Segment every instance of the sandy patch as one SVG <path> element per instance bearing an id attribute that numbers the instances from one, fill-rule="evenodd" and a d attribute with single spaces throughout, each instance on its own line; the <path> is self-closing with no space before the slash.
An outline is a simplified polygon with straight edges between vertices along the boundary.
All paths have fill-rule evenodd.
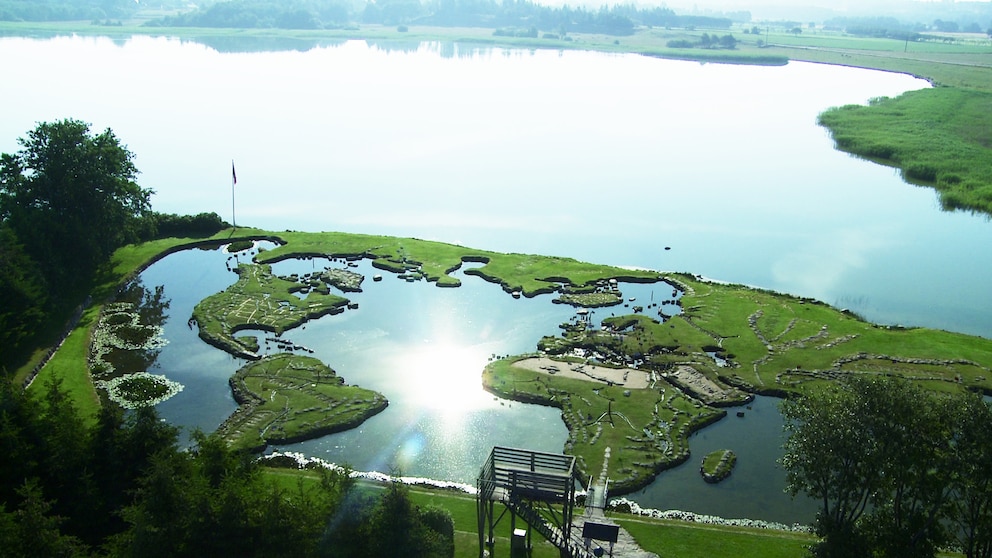
<path id="1" fill-rule="evenodd" d="M 644 389 L 648 387 L 649 376 L 646 372 L 630 368 L 612 368 L 580 363 L 572 363 L 553 360 L 547 357 L 529 357 L 515 362 L 514 366 L 537 372 L 569 378 L 600 382 L 605 384 L 611 383 L 633 389 Z"/>
<path id="2" fill-rule="evenodd" d="M 735 398 L 738 394 L 737 390 L 725 388 L 717 384 L 691 366 L 683 365 L 676 367 L 674 372 L 669 373 L 667 376 L 669 380 L 686 390 L 696 394 L 709 402 L 726 400 Z"/>

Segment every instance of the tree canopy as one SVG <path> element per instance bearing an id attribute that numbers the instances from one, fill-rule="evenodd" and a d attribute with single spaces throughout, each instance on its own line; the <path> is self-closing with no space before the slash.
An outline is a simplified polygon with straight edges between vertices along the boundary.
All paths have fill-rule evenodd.
<path id="1" fill-rule="evenodd" d="M 12 230 L 33 260 L 39 264 L 44 275 L 52 281 L 49 286 L 56 293 L 60 292 L 57 283 L 72 276 L 92 273 L 118 246 L 137 239 L 139 220 L 150 212 L 150 190 L 142 188 L 134 181 L 138 172 L 133 162 L 133 155 L 118 139 L 110 129 L 92 135 L 88 124 L 77 120 L 67 119 L 50 123 L 41 123 L 18 143 L 24 148 L 17 153 L 0 155 L 0 220 Z"/>
<path id="2" fill-rule="evenodd" d="M 816 556 L 833 557 L 881 556 L 890 557 L 934 556 L 940 546 L 956 539 L 969 557 L 990 557 L 992 550 L 992 485 L 987 457 L 992 451 L 992 408 L 973 392 L 948 395 L 930 391 L 908 380 L 881 377 L 856 378 L 781 404 L 789 434 L 782 463 L 787 472 L 788 490 L 794 495 L 802 492 L 821 502 L 814 529 L 825 539 L 814 551 Z"/>
<path id="3" fill-rule="evenodd" d="M 161 421 L 153 407 L 144 407 L 125 413 L 115 405 L 104 405 L 96 424 L 87 427 L 58 383 L 49 384 L 43 398 L 33 398 L 8 382 L 0 381 L 0 522 L 0 554 L 6 557 L 165 557 L 234 556 L 297 557 L 351 556 L 373 558 L 395 556 L 398 548 L 411 557 L 442 558 L 453 557 L 454 527 L 448 511 L 414 506 L 404 485 L 393 484 L 384 491 L 360 488 L 345 469 L 315 469 L 308 482 L 281 483 L 266 474 L 252 455 L 230 449 L 220 437 L 195 432 L 190 449 L 179 448 L 176 428 Z"/>

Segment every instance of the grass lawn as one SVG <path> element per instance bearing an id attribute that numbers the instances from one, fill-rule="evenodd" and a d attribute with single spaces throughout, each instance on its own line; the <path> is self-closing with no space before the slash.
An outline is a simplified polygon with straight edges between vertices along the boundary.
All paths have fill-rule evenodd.
<path id="1" fill-rule="evenodd" d="M 662 557 L 697 558 L 798 558 L 804 555 L 805 546 L 817 540 L 810 535 L 794 532 L 703 524 L 650 518 L 616 513 L 611 513 L 607 516 L 615 520 L 635 538 L 641 547 Z M 455 558 L 473 558 L 478 556 L 479 545 L 475 497 L 461 492 L 412 487 L 410 491 L 411 500 L 418 506 L 435 506 L 446 509 L 452 516 L 455 527 Z M 299 479 L 315 483 L 317 477 L 312 473 L 281 469 L 264 469 L 266 476 L 288 488 L 295 488 Z M 503 536 L 497 536 L 496 546 L 497 556 L 509 556 L 509 516 L 505 516 L 497 526 L 498 532 L 505 532 Z M 558 549 L 535 534 L 533 558 L 559 558 Z M 358 489 L 372 493 L 384 490 L 383 484 L 360 482 Z M 582 510 L 576 509 L 576 515 L 580 515 Z"/>
<path id="2" fill-rule="evenodd" d="M 617 515 L 612 517 L 634 537 L 643 548 L 650 550 L 663 557 L 696 558 L 730 557 L 739 558 L 798 558 L 806 555 L 806 547 L 817 540 L 810 535 L 791 532 L 696 524 L 688 522 L 653 520 L 637 517 L 624 518 Z"/>

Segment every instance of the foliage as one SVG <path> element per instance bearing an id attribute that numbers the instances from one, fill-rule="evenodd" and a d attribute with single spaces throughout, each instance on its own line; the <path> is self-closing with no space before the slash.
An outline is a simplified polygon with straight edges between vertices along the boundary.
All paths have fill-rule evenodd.
<path id="1" fill-rule="evenodd" d="M 72 119 L 40 124 L 19 141 L 22 151 L 0 155 L 0 293 L 0 347 L 0 364 L 22 356 L 28 342 L 46 328 L 45 321 L 58 322 L 57 316 L 76 305 L 93 274 L 117 247 L 137 238 L 142 217 L 148 209 L 150 191 L 142 189 L 133 182 L 136 173 L 131 154 L 109 130 L 93 136 L 85 123 Z"/>
<path id="2" fill-rule="evenodd" d="M 134 181 L 137 171 L 132 161 L 133 156 L 109 129 L 97 135 L 90 134 L 89 125 L 77 120 L 68 119 L 49 123 L 42 123 L 18 141 L 23 149 L 15 154 L 3 154 L 0 158 L 0 217 L 15 233 L 27 252 L 39 265 L 53 294 L 66 293 L 61 283 L 80 276 L 87 277 L 109 258 L 116 248 L 136 239 L 137 227 L 141 217 L 149 211 L 151 190 L 141 189 Z"/>
<path id="3" fill-rule="evenodd" d="M 635 25 L 688 27 L 698 25 L 713 28 L 730 28 L 730 19 L 702 16 L 679 16 L 669 9 L 658 7 L 639 9 L 632 5 L 604 7 L 594 10 L 571 6 L 551 7 L 523 0 L 507 3 L 490 0 L 463 2 L 456 0 L 439 0 L 423 3 L 412 0 L 385 0 L 356 4 L 333 0 L 306 0 L 288 5 L 252 0 L 239 0 L 215 3 L 191 12 L 162 18 L 148 23 L 155 26 L 190 27 L 310 29 L 327 29 L 348 27 L 355 22 L 396 26 L 399 33 L 410 23 L 456 27 L 482 27 L 498 29 L 498 36 L 538 37 L 537 28 L 564 36 L 567 32 L 584 33 L 599 33 L 613 36 L 634 34 Z M 528 30 L 524 36 L 518 30 Z"/>
<path id="4" fill-rule="evenodd" d="M 150 240 L 154 238 L 177 237 L 209 237 L 230 226 L 217 213 L 202 213 L 195 215 L 188 215 L 166 214 L 155 212 L 147 216 L 143 240 Z"/>
<path id="5" fill-rule="evenodd" d="M 95 426 L 86 427 L 58 383 L 50 384 L 43 400 L 35 400 L 5 381 L 0 387 L 0 521 L 1 554 L 10 558 L 52 556 L 80 557 L 100 554 L 107 557 L 248 556 L 278 556 L 309 557 L 335 555 L 337 548 L 325 546 L 328 533 L 335 533 L 335 517 L 359 518 L 352 542 L 358 548 L 382 547 L 380 529 L 403 526 L 390 535 L 388 551 L 360 556 L 390 556 L 398 548 L 423 548 L 422 557 L 452 557 L 454 529 L 450 515 L 433 509 L 423 510 L 411 503 L 404 488 L 393 488 L 380 500 L 350 498 L 354 483 L 345 469 L 319 469 L 317 484 L 287 486 L 267 479 L 249 455 L 231 450 L 219 436 L 193 433 L 194 446 L 187 451 L 177 447 L 177 430 L 161 421 L 153 408 L 146 407 L 124 414 L 117 407 L 104 407 Z M 344 504 L 350 499 L 357 503 L 349 507 Z"/>
<path id="6" fill-rule="evenodd" d="M 43 322 L 45 315 L 44 309 L 47 305 L 46 282 L 34 260 L 28 255 L 12 230 L 5 225 L 0 224 L 0 366 L 12 358 L 23 341 L 32 337 Z"/>
<path id="7" fill-rule="evenodd" d="M 727 49 L 731 50 L 736 48 L 738 42 L 736 38 L 729 34 L 722 36 L 710 35 L 707 33 L 703 33 L 698 41 L 693 41 L 686 39 L 675 39 L 669 40 L 666 44 L 667 48 L 682 49 L 700 47 L 706 49 Z"/>
<path id="8" fill-rule="evenodd" d="M 962 400 L 957 419 L 954 458 L 955 475 L 951 479 L 952 496 L 947 518 L 956 528 L 951 532 L 958 544 L 968 558 L 992 558 L 992 469 L 992 460 L 988 457 L 992 444 L 992 408 L 976 395 L 972 395 Z"/>
<path id="9" fill-rule="evenodd" d="M 977 549 L 987 535 L 992 509 L 968 507 L 967 494 L 979 497 L 971 502 L 989 502 L 984 463 L 992 449 L 992 437 L 978 425 L 990 425 L 992 410 L 974 394 L 961 393 L 951 396 L 938 394 L 902 379 L 852 377 L 847 381 L 783 403 L 782 408 L 789 434 L 782 463 L 787 472 L 788 489 L 793 495 L 802 492 L 823 503 L 814 526 L 824 541 L 814 549 L 817 556 L 933 556 L 946 539 L 945 523 L 961 534 L 966 546 Z"/>

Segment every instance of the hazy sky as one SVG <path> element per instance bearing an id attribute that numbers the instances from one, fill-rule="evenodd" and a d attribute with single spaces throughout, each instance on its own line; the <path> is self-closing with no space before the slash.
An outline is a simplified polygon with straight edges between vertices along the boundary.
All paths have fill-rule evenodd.
<path id="1" fill-rule="evenodd" d="M 838 16 L 851 15 L 892 16 L 897 18 L 901 15 L 910 19 L 918 19 L 922 16 L 920 8 L 931 8 L 923 11 L 931 17 L 941 9 L 940 4 L 947 4 L 948 15 L 969 4 L 988 6 L 991 0 L 971 0 L 966 3 L 953 0 L 770 0 L 632 0 L 637 6 L 666 6 L 681 14 L 739 11 L 750 11 L 754 20 L 795 18 L 803 21 L 810 19 L 827 19 Z M 568 4 L 595 7 L 626 2 L 618 0 L 538 0 L 539 3 L 554 5 Z"/>

